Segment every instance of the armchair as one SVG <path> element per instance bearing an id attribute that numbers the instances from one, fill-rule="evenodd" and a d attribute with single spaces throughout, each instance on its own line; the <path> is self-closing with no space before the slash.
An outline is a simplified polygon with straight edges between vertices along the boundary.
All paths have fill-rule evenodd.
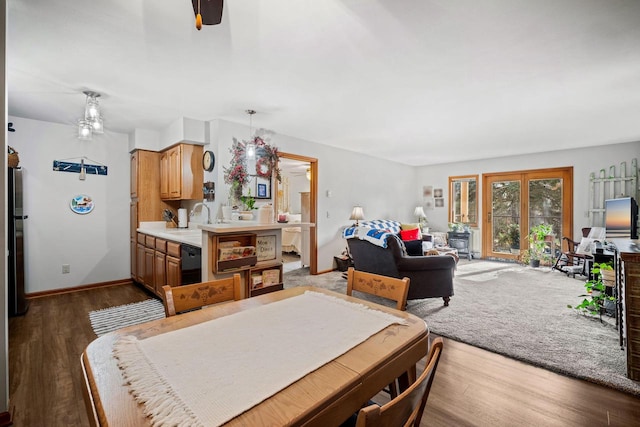
<path id="1" fill-rule="evenodd" d="M 348 238 L 347 243 L 356 270 L 398 278 L 409 277 L 410 283 L 407 300 L 439 297 L 443 298 L 445 307 L 449 305 L 450 297 L 454 295 L 453 288 L 453 279 L 456 263 L 454 258 L 446 255 L 438 256 L 409 256 L 402 241 L 393 234 L 389 234 L 386 239 L 386 247 L 381 246 L 358 238 Z"/>

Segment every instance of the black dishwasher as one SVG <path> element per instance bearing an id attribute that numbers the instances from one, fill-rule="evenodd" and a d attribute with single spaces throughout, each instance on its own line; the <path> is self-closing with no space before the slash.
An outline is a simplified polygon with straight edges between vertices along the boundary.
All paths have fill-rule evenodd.
<path id="1" fill-rule="evenodd" d="M 201 248 L 185 244 L 181 244 L 181 284 L 183 285 L 201 282 Z"/>

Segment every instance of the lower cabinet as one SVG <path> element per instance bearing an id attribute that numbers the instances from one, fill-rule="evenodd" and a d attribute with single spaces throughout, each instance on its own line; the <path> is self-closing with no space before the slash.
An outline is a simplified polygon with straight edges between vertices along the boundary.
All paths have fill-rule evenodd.
<path id="1" fill-rule="evenodd" d="M 132 258 L 132 278 L 160 298 L 164 298 L 163 289 L 163 285 L 176 286 L 181 286 L 181 244 L 176 242 L 169 241 L 140 233 L 139 232 L 136 241 L 132 243 L 132 256 L 135 257 L 135 262 Z"/>

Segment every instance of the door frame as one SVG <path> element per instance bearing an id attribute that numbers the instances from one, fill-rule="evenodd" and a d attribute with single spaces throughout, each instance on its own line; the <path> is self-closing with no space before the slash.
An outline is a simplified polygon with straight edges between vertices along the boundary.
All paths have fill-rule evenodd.
<path id="1" fill-rule="evenodd" d="M 564 167 L 492 173 L 482 174 L 482 192 L 483 196 L 482 211 L 483 224 L 482 241 L 482 258 L 486 257 L 518 260 L 521 255 L 493 252 L 491 206 L 492 208 L 491 191 L 491 183 L 497 181 L 514 181 L 519 180 L 521 184 L 520 215 L 520 252 L 527 248 L 525 236 L 529 233 L 529 189 L 528 180 L 562 178 L 563 184 L 562 235 L 573 235 L 573 167 Z M 556 236 L 556 241 L 561 241 L 563 236 Z"/>
<path id="2" fill-rule="evenodd" d="M 314 224 L 310 229 L 310 239 L 309 243 L 310 251 L 310 274 L 314 275 L 318 275 L 317 264 L 317 222 L 318 178 L 318 159 L 291 153 L 279 152 L 278 154 L 279 158 L 284 158 L 309 163 L 310 167 L 310 223 Z M 276 214 L 278 213 L 277 198 L 279 183 L 275 179 L 274 206 L 274 210 Z"/>

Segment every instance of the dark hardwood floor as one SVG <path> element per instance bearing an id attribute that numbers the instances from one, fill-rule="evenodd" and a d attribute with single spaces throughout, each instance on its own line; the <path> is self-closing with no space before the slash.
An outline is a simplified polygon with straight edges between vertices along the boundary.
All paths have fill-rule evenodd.
<path id="1" fill-rule="evenodd" d="M 445 339 L 444 350 L 421 426 L 629 426 L 640 425 L 640 398 L 583 381 L 566 377 L 457 342 Z M 135 285 L 120 285 L 60 295 L 44 297 L 32 300 L 27 315 L 9 319 L 10 402 L 14 409 L 14 426 L 88 426 L 82 394 L 80 356 L 85 347 L 95 338 L 87 315 L 89 311 L 147 299 L 149 295 Z"/>

